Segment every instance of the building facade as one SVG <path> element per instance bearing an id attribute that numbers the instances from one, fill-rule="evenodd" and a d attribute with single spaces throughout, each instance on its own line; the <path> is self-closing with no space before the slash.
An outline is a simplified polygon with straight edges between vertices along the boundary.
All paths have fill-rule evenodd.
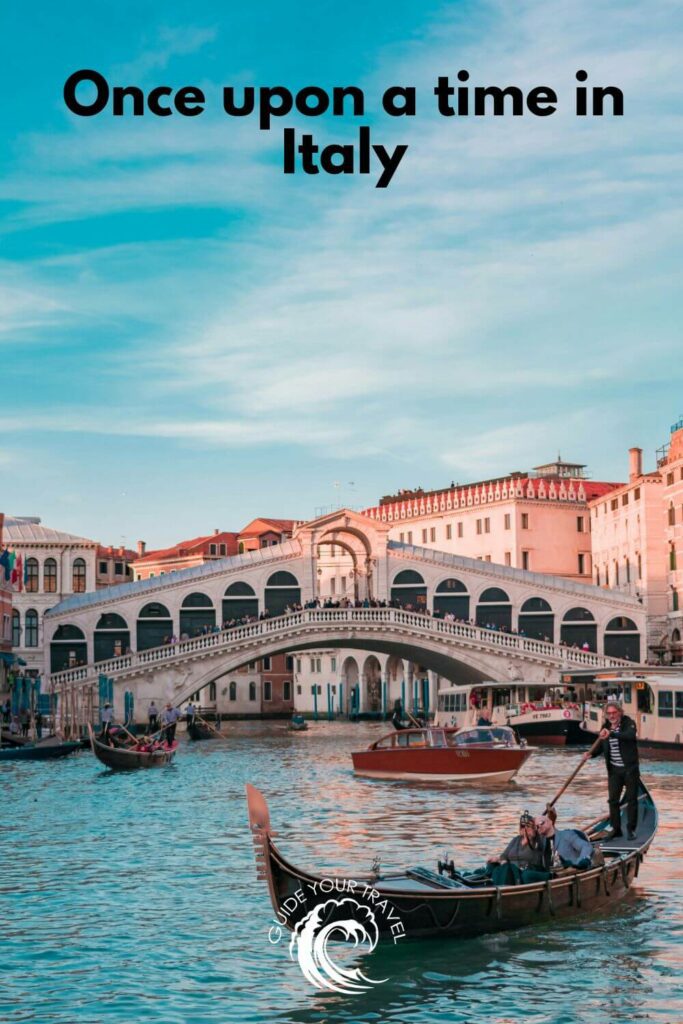
<path id="1" fill-rule="evenodd" d="M 0 565 L 0 692 L 5 692 L 7 688 L 8 672 L 14 660 L 14 656 L 12 652 L 12 616 L 13 612 L 12 603 L 12 589 L 10 581 L 6 580 L 4 568 Z M 0 553 L 5 549 L 4 540 L 4 514 L 0 512 Z"/>
<path id="2" fill-rule="evenodd" d="M 667 602 L 666 617 L 667 659 L 677 663 L 683 662 L 683 416 L 671 427 L 669 443 L 659 452 L 658 466 L 661 476 L 664 525 L 665 560 L 667 576 L 666 598 Z"/>
<path id="3" fill-rule="evenodd" d="M 615 489 L 619 484 L 593 481 L 586 478 L 583 465 L 564 462 L 559 457 L 556 462 L 537 467 L 531 473 L 514 473 L 507 477 L 428 492 L 419 489 L 381 498 L 379 505 L 364 511 L 370 518 L 390 524 L 390 540 L 451 552 L 468 557 L 535 572 L 555 575 L 590 583 L 592 576 L 591 543 L 588 505 L 593 500 Z"/>

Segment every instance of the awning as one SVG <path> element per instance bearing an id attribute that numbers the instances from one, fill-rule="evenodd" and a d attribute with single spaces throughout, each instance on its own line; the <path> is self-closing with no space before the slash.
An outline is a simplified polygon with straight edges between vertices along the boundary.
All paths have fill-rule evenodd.
<path id="1" fill-rule="evenodd" d="M 16 665 L 25 666 L 28 664 L 25 660 L 10 652 L 4 652 L 0 651 L 0 660 L 11 666 Z"/>

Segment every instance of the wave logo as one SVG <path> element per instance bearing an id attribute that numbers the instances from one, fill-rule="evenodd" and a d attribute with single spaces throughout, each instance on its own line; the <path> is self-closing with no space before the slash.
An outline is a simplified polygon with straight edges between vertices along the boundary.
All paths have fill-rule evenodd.
<path id="1" fill-rule="evenodd" d="M 352 941 L 355 948 L 365 946 L 370 953 L 374 950 L 380 937 L 374 914 L 370 908 L 349 897 L 341 899 L 330 899 L 315 906 L 295 927 L 289 947 L 290 957 L 297 960 L 302 972 L 309 982 L 317 988 L 347 994 L 356 994 L 366 991 L 388 979 L 375 980 L 368 978 L 358 967 L 348 968 L 334 964 L 327 946 L 332 938 L 340 938 L 347 942 Z M 333 914 L 336 919 L 327 924 L 323 923 Z"/>

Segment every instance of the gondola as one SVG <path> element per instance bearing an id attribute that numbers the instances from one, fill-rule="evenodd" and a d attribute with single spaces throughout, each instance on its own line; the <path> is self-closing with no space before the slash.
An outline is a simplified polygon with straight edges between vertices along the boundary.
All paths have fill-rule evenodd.
<path id="1" fill-rule="evenodd" d="M 212 727 L 207 723 L 196 719 L 187 721 L 187 734 L 189 739 L 194 741 L 209 740 L 220 738 L 217 729 Z"/>
<path id="2" fill-rule="evenodd" d="M 90 723 L 88 729 L 91 747 L 98 760 L 107 767 L 113 770 L 130 770 L 134 769 L 162 767 L 170 762 L 173 758 L 179 742 L 175 741 L 169 748 L 165 746 L 151 752 L 146 752 L 135 750 L 132 743 L 129 747 L 123 746 L 112 747 L 100 741 L 95 735 Z"/>
<path id="3" fill-rule="evenodd" d="M 278 922 L 294 931 L 313 909 L 323 904 L 320 927 L 352 919 L 361 924 L 372 910 L 379 939 L 396 941 L 397 934 L 415 938 L 437 937 L 471 937 L 549 921 L 569 919 L 581 913 L 606 909 L 624 897 L 636 876 L 657 829 L 657 809 L 646 787 L 640 783 L 638 823 L 635 840 L 617 839 L 600 843 L 605 864 L 582 871 L 570 870 L 546 881 L 494 888 L 489 880 L 470 877 L 455 869 L 453 863 L 438 865 L 438 870 L 418 866 L 396 874 L 374 874 L 362 880 L 337 875 L 322 876 L 294 867 L 281 854 L 273 841 L 267 802 L 258 790 L 247 783 L 247 802 L 259 878 L 266 881 Z M 592 841 L 597 842 L 610 823 L 600 818 L 585 829 Z M 341 897 L 348 893 L 359 907 L 355 914 L 349 911 L 349 902 Z M 625 805 L 621 805 L 624 834 L 626 834 Z M 350 935 L 341 926 L 338 934 Z"/>
<path id="4" fill-rule="evenodd" d="M 80 742 L 60 742 L 55 736 L 35 743 L 29 742 L 18 745 L 0 749 L 0 762 L 9 761 L 29 760 L 38 761 L 51 760 L 67 756 L 80 748 Z"/>

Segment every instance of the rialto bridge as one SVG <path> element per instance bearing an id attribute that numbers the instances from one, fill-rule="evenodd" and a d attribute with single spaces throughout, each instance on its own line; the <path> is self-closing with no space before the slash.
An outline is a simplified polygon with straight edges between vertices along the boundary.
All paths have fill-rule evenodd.
<path id="1" fill-rule="evenodd" d="M 385 668 L 389 656 L 408 659 L 451 681 L 518 678 L 536 683 L 555 678 L 563 667 L 601 667 L 639 661 L 646 631 L 645 610 L 635 597 L 567 580 L 389 541 L 389 526 L 344 509 L 298 527 L 287 542 L 178 572 L 70 597 L 46 613 L 44 624 L 48 683 L 58 690 L 88 686 L 103 674 L 115 680 L 117 711 L 124 691 L 131 691 L 138 701 L 163 697 L 179 703 L 243 665 L 274 654 L 331 647 L 379 653 Z M 347 560 L 358 607 L 309 607 L 320 593 L 320 577 L 330 551 Z"/>

